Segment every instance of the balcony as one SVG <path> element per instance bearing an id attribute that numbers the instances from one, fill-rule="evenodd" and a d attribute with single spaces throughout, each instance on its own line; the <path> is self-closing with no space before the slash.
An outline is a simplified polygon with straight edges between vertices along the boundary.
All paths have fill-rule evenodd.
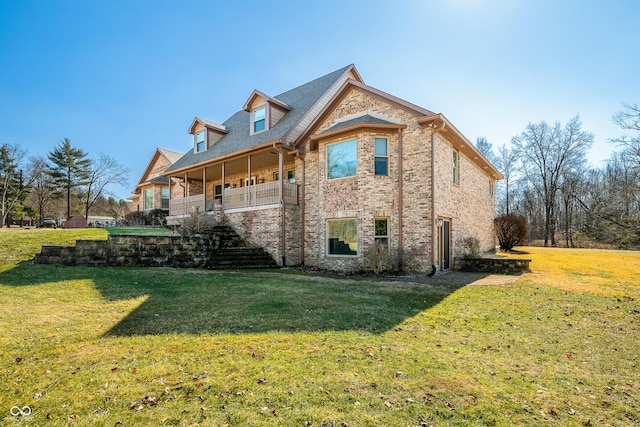
<path id="1" fill-rule="evenodd" d="M 280 203 L 279 196 L 279 181 L 264 183 L 238 188 L 229 188 L 224 191 L 222 195 L 222 202 L 219 208 L 223 210 L 240 210 L 244 209 L 265 207 L 271 205 L 276 205 Z M 205 195 L 201 194 L 183 198 L 170 200 L 169 211 L 169 216 L 185 215 L 195 211 L 201 212 L 215 210 L 217 200 L 205 200 Z M 293 183 L 283 182 L 283 196 L 285 204 L 298 205 L 298 185 Z"/>

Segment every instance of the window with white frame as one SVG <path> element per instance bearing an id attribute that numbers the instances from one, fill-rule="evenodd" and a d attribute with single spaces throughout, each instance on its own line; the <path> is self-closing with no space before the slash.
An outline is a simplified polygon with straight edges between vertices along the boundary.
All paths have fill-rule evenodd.
<path id="1" fill-rule="evenodd" d="M 388 176 L 388 138 L 374 138 L 374 171 L 375 175 L 382 176 Z"/>
<path id="2" fill-rule="evenodd" d="M 196 152 L 200 152 L 205 150 L 205 131 L 203 130 L 204 131 L 197 132 L 195 136 L 195 138 Z"/>
<path id="3" fill-rule="evenodd" d="M 333 144 L 327 146 L 326 150 L 327 166 L 327 179 L 329 180 L 348 177 L 355 176 L 357 172 L 357 141 L 354 139 Z"/>
<path id="4" fill-rule="evenodd" d="M 494 180 L 490 178 L 489 181 L 489 194 L 492 198 L 494 196 L 495 192 L 495 182 Z"/>
<path id="5" fill-rule="evenodd" d="M 457 185 L 459 184 L 459 159 L 460 161 L 459 152 L 455 150 L 453 152 L 452 164 L 453 170 L 453 183 Z"/>
<path id="6" fill-rule="evenodd" d="M 375 244 L 388 248 L 389 239 L 388 226 L 388 218 L 384 217 L 378 217 L 374 219 L 375 231 Z"/>
<path id="7" fill-rule="evenodd" d="M 257 133 L 266 130 L 266 106 L 264 106 L 253 110 L 252 115 L 252 125 L 253 133 Z"/>
<path id="8" fill-rule="evenodd" d="M 345 219 L 333 219 L 327 220 L 327 255 L 353 256 L 357 255 L 358 249 L 357 218 L 347 218 Z"/>

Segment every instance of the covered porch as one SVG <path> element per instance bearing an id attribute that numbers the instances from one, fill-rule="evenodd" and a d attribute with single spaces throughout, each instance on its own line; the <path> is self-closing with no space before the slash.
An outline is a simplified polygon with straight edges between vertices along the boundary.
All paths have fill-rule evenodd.
<path id="1" fill-rule="evenodd" d="M 282 204 L 298 205 L 298 186 L 295 175 L 295 156 L 288 154 L 282 150 L 273 147 L 239 157 L 220 161 L 179 173 L 171 174 L 171 187 L 169 205 L 169 217 L 186 215 L 195 212 L 211 212 L 218 211 L 228 212 L 276 207 Z"/>

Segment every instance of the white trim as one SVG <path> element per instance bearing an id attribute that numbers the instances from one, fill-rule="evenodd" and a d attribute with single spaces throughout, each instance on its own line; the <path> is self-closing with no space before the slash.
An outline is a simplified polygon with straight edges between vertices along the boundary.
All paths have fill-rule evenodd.
<path id="1" fill-rule="evenodd" d="M 257 106 L 251 110 L 250 115 L 250 135 L 258 134 L 269 130 L 270 110 L 268 103 L 264 103 Z M 264 125 L 264 129 L 255 132 L 255 125 L 256 121 L 254 120 L 254 116 L 256 111 L 261 110 L 259 109 L 264 109 L 265 111 Z"/>

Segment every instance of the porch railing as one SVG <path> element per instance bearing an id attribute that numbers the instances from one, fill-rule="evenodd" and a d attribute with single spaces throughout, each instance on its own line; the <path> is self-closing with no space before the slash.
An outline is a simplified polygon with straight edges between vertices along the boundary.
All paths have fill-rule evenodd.
<path id="1" fill-rule="evenodd" d="M 171 199 L 169 205 L 169 215 L 182 215 L 191 213 L 195 211 L 203 212 L 205 209 L 205 196 L 201 194 L 182 198 L 175 199 Z"/>
<path id="2" fill-rule="evenodd" d="M 271 182 L 238 188 L 234 188 L 226 189 L 222 195 L 222 208 L 226 210 L 229 209 L 238 209 L 270 205 L 279 203 L 279 181 Z M 197 195 L 184 198 L 170 200 L 170 215 L 181 215 L 188 214 L 196 210 L 203 211 L 208 210 L 205 206 L 212 207 L 216 205 L 207 200 L 206 205 L 204 195 Z M 298 205 L 298 185 L 293 183 L 285 182 L 283 189 L 283 197 L 286 204 Z"/>

